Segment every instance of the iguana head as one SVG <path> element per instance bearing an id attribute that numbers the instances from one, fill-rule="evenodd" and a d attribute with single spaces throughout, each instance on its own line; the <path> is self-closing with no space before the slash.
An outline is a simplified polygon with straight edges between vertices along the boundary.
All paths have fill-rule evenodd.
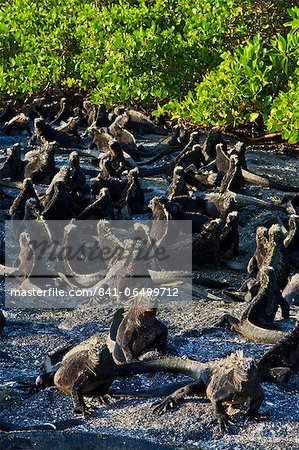
<path id="1" fill-rule="evenodd" d="M 79 156 L 77 152 L 75 151 L 74 151 L 70 153 L 69 158 L 69 162 L 71 167 L 74 168 L 78 168 L 80 164 Z"/>
<path id="2" fill-rule="evenodd" d="M 256 231 L 256 245 L 257 249 L 261 249 L 260 250 L 265 247 L 268 242 L 268 229 L 265 227 L 258 227 Z"/>
<path id="3" fill-rule="evenodd" d="M 47 125 L 45 120 L 39 117 L 34 120 L 34 128 L 37 130 L 42 131 L 47 128 Z"/>
<path id="4" fill-rule="evenodd" d="M 226 222 L 227 225 L 231 225 L 237 223 L 238 221 L 238 212 L 236 211 L 232 211 L 234 212 L 231 212 L 227 215 Z"/>
<path id="5" fill-rule="evenodd" d="M 96 365 L 105 364 L 108 360 L 112 360 L 112 357 L 106 343 L 101 342 L 97 342 L 89 351 L 89 357 L 91 361 L 90 362 Z"/>
<path id="6" fill-rule="evenodd" d="M 243 350 L 239 350 L 236 352 L 231 354 L 221 361 L 219 369 L 221 370 L 221 376 L 226 375 L 229 379 L 231 376 L 231 382 L 238 391 L 241 391 L 243 387 L 249 383 L 253 382 L 257 379 L 258 373 L 258 369 L 255 360 L 244 356 Z"/>
<path id="7" fill-rule="evenodd" d="M 269 242 L 271 246 L 274 245 L 280 245 L 282 244 L 284 239 L 284 235 L 282 230 L 280 226 L 277 224 L 275 224 L 271 226 L 269 230 Z"/>
<path id="8" fill-rule="evenodd" d="M 173 177 L 181 177 L 185 175 L 185 173 L 184 168 L 180 166 L 176 166 L 174 169 L 173 173 Z"/>

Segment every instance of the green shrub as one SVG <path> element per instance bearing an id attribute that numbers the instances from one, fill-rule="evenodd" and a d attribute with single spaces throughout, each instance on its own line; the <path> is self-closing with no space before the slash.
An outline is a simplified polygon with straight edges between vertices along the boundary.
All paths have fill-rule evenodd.
<path id="1" fill-rule="evenodd" d="M 14 94 L 38 92 L 51 84 L 73 86 L 90 91 L 93 99 L 111 102 L 137 102 L 149 106 L 181 98 L 199 82 L 207 71 L 218 65 L 221 53 L 226 50 L 232 50 L 251 34 L 251 23 L 261 17 L 261 10 L 250 0 L 203 0 L 199 2 L 195 0 L 124 0 L 120 1 L 38 0 L 13 0 L 8 2 L 3 2 L 0 8 L 0 60 L 2 68 L 2 76 L 0 80 L 0 93 Z M 269 6 L 271 14 L 265 13 L 260 27 L 269 38 L 273 35 L 273 31 L 269 31 L 272 15 L 278 7 Z M 279 12 L 277 20 L 281 22 L 282 16 Z"/>
<path id="2" fill-rule="evenodd" d="M 288 88 L 288 84 L 295 72 L 297 66 L 299 50 L 298 15 L 299 8 L 295 8 L 291 13 L 293 21 L 288 24 L 292 29 L 285 38 L 280 34 L 270 41 L 270 45 L 265 45 L 264 41 L 259 34 L 244 45 L 233 52 L 227 52 L 222 55 L 223 60 L 216 69 L 210 71 L 196 87 L 194 91 L 190 91 L 183 102 L 174 101 L 159 110 L 159 112 L 168 110 L 174 115 L 205 126 L 219 125 L 224 126 L 235 126 L 257 121 L 266 123 L 272 131 L 284 131 L 284 136 L 294 142 L 298 141 L 298 134 L 294 135 L 298 118 L 298 102 L 294 101 L 298 88 L 298 84 L 290 83 L 290 92 L 284 93 Z M 275 99 L 279 91 L 280 95 Z"/>
<path id="3" fill-rule="evenodd" d="M 266 122 L 266 124 L 270 132 L 281 132 L 283 138 L 288 140 L 292 144 L 299 142 L 299 69 L 297 68 L 289 79 L 288 86 L 288 90 L 285 92 L 282 90 L 273 102 L 269 116 Z M 293 20 L 287 24 L 292 27 L 292 29 L 288 36 L 288 43 L 290 50 L 298 62 L 299 58 L 299 8 L 294 8 L 290 13 Z"/>
<path id="4" fill-rule="evenodd" d="M 287 7 L 292 7 L 297 3 L 293 0 L 195 0 L 62 0 L 11 0 L 0 2 L 0 97 L 8 94 L 17 97 L 39 92 L 51 86 L 84 90 L 94 102 L 104 101 L 108 104 L 138 104 L 158 112 L 169 111 L 174 115 L 185 118 L 202 125 L 235 125 L 264 120 L 273 128 L 280 129 L 288 135 L 288 123 L 277 117 L 277 112 L 290 102 L 298 87 L 292 78 L 298 58 L 298 7 L 289 11 L 292 16 L 291 31 L 288 35 L 284 24 L 288 19 Z M 252 34 L 257 27 L 261 33 L 255 38 Z"/>
<path id="5" fill-rule="evenodd" d="M 289 87 L 290 89 L 286 92 L 281 92 L 277 98 L 273 102 L 270 115 L 267 121 L 267 126 L 271 132 L 281 132 L 283 138 L 287 140 L 292 144 L 293 144 L 299 141 L 299 74 L 298 72 L 296 81 L 290 82 Z"/>

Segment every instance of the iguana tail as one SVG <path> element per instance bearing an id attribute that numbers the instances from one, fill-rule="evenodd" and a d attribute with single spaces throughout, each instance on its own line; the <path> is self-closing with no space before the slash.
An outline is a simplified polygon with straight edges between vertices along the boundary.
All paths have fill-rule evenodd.
<path id="1" fill-rule="evenodd" d="M 234 329 L 239 332 L 245 337 L 250 340 L 258 343 L 269 344 L 275 344 L 284 337 L 286 336 L 286 332 L 270 329 L 263 328 L 253 324 L 248 320 L 246 319 L 234 326 Z"/>
<path id="2" fill-rule="evenodd" d="M 285 207 L 278 205 L 275 204 L 255 197 L 252 197 L 245 195 L 237 193 L 232 193 L 232 197 L 236 202 L 239 207 L 245 206 L 252 205 L 269 210 L 274 210 L 285 211 Z"/>
<path id="3" fill-rule="evenodd" d="M 288 192 L 299 192 L 299 187 L 277 182 L 266 177 L 255 174 L 246 170 L 242 169 L 242 174 L 246 181 L 250 183 L 258 185 L 263 187 L 275 189 Z"/>
<path id="4" fill-rule="evenodd" d="M 116 375 L 121 376 L 127 376 L 135 374 L 147 373 L 166 372 L 177 373 L 181 373 L 196 379 L 198 378 L 198 372 L 201 370 L 206 369 L 209 365 L 197 361 L 186 358 L 170 357 L 165 357 L 148 361 L 144 361 L 129 363 L 122 365 L 116 367 Z"/>

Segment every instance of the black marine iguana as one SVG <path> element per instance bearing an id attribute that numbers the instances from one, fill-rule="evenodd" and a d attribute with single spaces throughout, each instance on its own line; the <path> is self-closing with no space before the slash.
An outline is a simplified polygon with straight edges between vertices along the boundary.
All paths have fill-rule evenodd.
<path id="1" fill-rule="evenodd" d="M 46 144 L 48 142 L 56 141 L 60 146 L 68 148 L 82 148 L 82 144 L 76 140 L 74 136 L 65 132 L 60 131 L 56 130 L 49 125 L 46 121 L 40 118 L 36 118 L 34 122 L 34 133 L 29 142 L 31 145 L 38 139 L 42 144 Z"/>
<path id="2" fill-rule="evenodd" d="M 24 167 L 24 163 L 21 158 L 21 146 L 18 142 L 8 149 L 8 155 L 6 159 L 0 168 L 0 179 L 8 178 L 14 181 L 23 179 Z"/>
<path id="3" fill-rule="evenodd" d="M 13 219 L 20 220 L 24 218 L 26 202 L 31 198 L 36 200 L 39 211 L 42 209 L 40 203 L 38 195 L 30 178 L 26 178 L 23 182 L 23 186 L 19 194 L 15 199 L 9 210 L 9 212 Z"/>
<path id="4" fill-rule="evenodd" d="M 217 324 L 219 326 L 224 326 L 228 324 L 232 329 L 242 334 L 247 338 L 255 342 L 266 343 L 277 343 L 286 333 L 276 330 L 273 322 L 279 306 L 281 307 L 283 318 L 289 318 L 289 305 L 282 296 L 275 271 L 271 266 L 263 270 L 259 279 L 259 284 L 253 286 L 254 296 L 249 305 L 239 320 L 229 314 L 225 314 Z"/>
<path id="5" fill-rule="evenodd" d="M 258 360 L 257 364 L 261 381 L 271 382 L 275 382 L 279 388 L 290 390 L 294 389 L 299 389 L 298 385 L 288 383 L 291 377 L 299 371 L 299 321 L 297 321 L 295 327 L 287 333 Z"/>
<path id="6" fill-rule="evenodd" d="M 28 117 L 23 113 L 19 113 L 4 124 L 3 128 L 3 132 L 8 135 L 16 135 L 22 132 L 22 131 L 26 131 L 30 137 L 31 135 L 30 122 L 30 118 Z"/>
<path id="7" fill-rule="evenodd" d="M 97 395 L 101 404 L 106 404 L 110 399 L 108 392 L 111 385 L 114 380 L 114 374 L 115 364 L 111 354 L 107 346 L 101 343 L 99 336 L 93 336 L 65 353 L 60 363 L 55 365 L 52 371 L 42 373 L 36 380 L 36 385 L 41 388 L 51 385 L 55 385 L 60 390 L 72 396 L 74 407 L 74 413 L 79 414 L 84 414 L 87 410 L 83 397 L 83 395 Z"/>
<path id="8" fill-rule="evenodd" d="M 221 431 L 226 431 L 228 427 L 232 422 L 225 410 L 226 405 L 242 404 L 249 401 L 249 406 L 244 416 L 248 419 L 262 418 L 259 413 L 259 409 L 263 401 L 264 395 L 258 379 L 258 368 L 254 360 L 244 357 L 243 352 L 239 351 L 222 359 L 204 363 L 186 358 L 168 357 L 153 360 L 127 364 L 117 367 L 116 372 L 116 376 L 128 376 L 134 374 L 157 372 L 167 372 L 182 373 L 196 379 L 195 383 L 187 384 L 174 391 L 163 400 L 153 405 L 154 411 L 161 415 L 173 407 L 185 397 L 191 395 L 206 395 L 212 404 L 215 415 L 220 427 Z M 149 390 L 145 395 L 133 392 L 133 396 L 159 397 L 165 395 L 165 392 L 169 393 L 169 387 L 163 388 Z M 126 395 L 126 393 L 121 391 L 119 395 Z"/>
<path id="9" fill-rule="evenodd" d="M 125 316 L 123 309 L 117 310 L 111 326 L 110 337 L 110 351 L 112 352 L 113 358 L 116 364 L 122 364 L 126 362 L 131 362 L 135 360 L 142 354 L 148 351 L 156 349 L 160 354 L 166 354 L 166 348 L 168 331 L 166 326 L 156 318 L 156 308 L 138 304 L 137 299 Z M 114 345 L 112 344 L 113 340 L 113 334 L 115 341 Z"/>
<path id="10" fill-rule="evenodd" d="M 51 180 L 56 173 L 55 160 L 55 153 L 59 145 L 55 142 L 51 142 L 36 150 L 31 151 L 25 154 L 25 165 L 24 174 L 25 178 L 31 178 L 35 182 L 41 182 L 45 180 Z"/>
<path id="11" fill-rule="evenodd" d="M 289 192 L 299 192 L 299 186 L 293 186 L 278 182 L 269 178 L 265 175 L 261 176 L 249 171 L 248 170 L 246 165 L 245 154 L 246 149 L 244 143 L 238 142 L 235 147 L 228 152 L 227 147 L 222 144 L 218 144 L 216 150 L 216 156 L 215 163 L 217 171 L 224 174 L 229 170 L 230 158 L 233 154 L 239 157 L 241 165 L 241 175 L 246 182 L 263 187 L 273 189 Z"/>
<path id="12" fill-rule="evenodd" d="M 245 414 L 246 419 L 260 418 L 259 410 L 264 398 L 263 391 L 259 383 L 257 366 L 253 360 L 244 357 L 243 352 L 238 352 L 222 359 L 205 363 L 187 359 L 172 357 L 166 357 L 150 361 L 146 361 L 117 365 L 113 361 L 112 356 L 107 347 L 99 343 L 99 337 L 95 336 L 83 342 L 65 354 L 57 371 L 42 374 L 37 378 L 36 383 L 40 388 L 54 384 L 59 390 L 72 395 L 74 406 L 74 412 L 82 414 L 87 411 L 82 394 L 90 394 L 98 396 L 103 404 L 111 400 L 109 389 L 115 377 L 136 374 L 162 371 L 169 372 L 183 373 L 195 379 L 195 383 L 188 384 L 173 393 L 156 406 L 155 410 L 161 414 L 172 407 L 187 395 L 206 394 L 212 405 L 221 430 L 226 430 L 231 421 L 224 408 L 226 404 L 242 404 L 249 401 L 249 406 Z M 148 397 L 165 395 L 165 390 L 158 389 L 154 395 L 150 391 Z M 144 396 L 133 392 L 133 397 Z M 114 391 L 110 391 L 112 395 L 118 393 Z"/>

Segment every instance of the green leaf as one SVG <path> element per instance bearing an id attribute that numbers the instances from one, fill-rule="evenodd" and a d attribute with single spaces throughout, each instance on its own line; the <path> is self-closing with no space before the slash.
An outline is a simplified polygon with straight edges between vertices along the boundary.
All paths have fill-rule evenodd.
<path id="1" fill-rule="evenodd" d="M 250 122 L 255 122 L 260 115 L 260 113 L 256 112 L 252 113 L 251 113 L 249 117 Z"/>

